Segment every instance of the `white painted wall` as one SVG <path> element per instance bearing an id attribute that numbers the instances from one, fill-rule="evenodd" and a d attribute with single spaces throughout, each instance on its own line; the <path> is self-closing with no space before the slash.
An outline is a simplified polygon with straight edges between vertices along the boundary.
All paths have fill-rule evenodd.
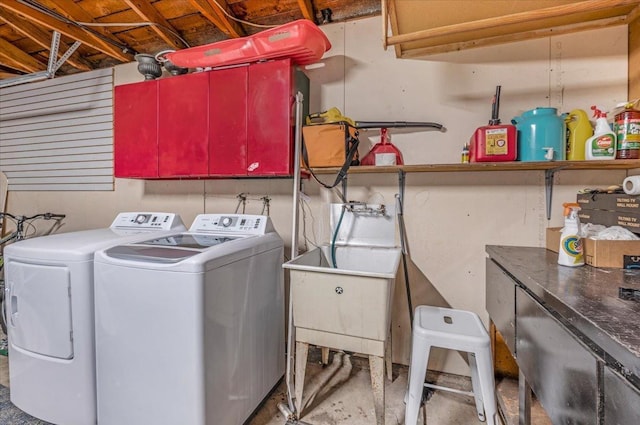
<path id="1" fill-rule="evenodd" d="M 311 81 L 311 111 L 320 111 L 335 105 L 355 120 L 437 121 L 447 126 L 448 133 L 422 132 L 392 134 L 392 141 L 403 151 L 406 164 L 459 162 L 461 147 L 478 126 L 486 125 L 491 113 L 491 98 L 497 85 L 503 85 L 500 115 L 504 123 L 526 110 L 539 106 L 556 106 L 563 112 L 596 104 L 605 111 L 627 98 L 627 27 L 619 27 L 412 60 L 397 60 L 392 49 L 382 51 L 379 17 L 323 26 L 333 45 L 322 66 L 307 71 Z M 557 172 L 555 180 L 552 220 L 545 219 L 544 171 L 520 171 L 516 172 L 428 173 L 406 175 L 405 216 L 411 258 L 410 280 L 414 306 L 420 304 L 445 305 L 478 312 L 486 323 L 484 269 L 486 244 L 544 246 L 544 228 L 562 224 L 560 203 L 575 199 L 575 191 L 580 187 L 606 186 L 621 182 L 628 172 L 616 171 Z M 9 211 L 26 214 L 47 210 L 68 214 L 64 231 L 108 226 L 117 212 L 127 210 L 176 211 L 189 223 L 201 212 L 235 212 L 237 193 L 248 193 L 247 213 L 262 212 L 261 196 L 268 195 L 272 198 L 270 211 L 276 228 L 287 242 L 291 240 L 291 179 L 257 180 L 153 181 L 116 179 L 114 192 L 13 192 L 9 194 Z M 398 185 L 395 174 L 350 175 L 348 199 L 393 204 Z M 306 213 L 307 235 L 318 242 L 329 240 L 324 217 L 328 217 L 326 205 L 335 198 L 312 181 L 303 184 L 312 210 Z M 394 304 L 394 361 L 407 364 L 410 338 L 404 283 L 399 281 Z M 433 356 L 430 368 L 466 374 L 466 366 L 459 354 L 441 355 Z M 142 80 L 133 63 L 114 68 L 116 85 Z M 362 133 L 363 154 L 378 138 L 375 130 Z"/>

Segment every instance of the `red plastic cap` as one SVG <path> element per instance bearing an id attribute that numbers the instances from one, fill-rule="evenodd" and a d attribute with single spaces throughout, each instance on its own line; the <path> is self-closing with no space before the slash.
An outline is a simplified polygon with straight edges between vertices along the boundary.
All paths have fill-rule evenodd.
<path id="1" fill-rule="evenodd" d="M 592 105 L 590 109 L 594 111 L 593 117 L 598 118 L 606 118 L 607 116 L 606 112 L 603 112 L 600 110 L 594 105 Z"/>

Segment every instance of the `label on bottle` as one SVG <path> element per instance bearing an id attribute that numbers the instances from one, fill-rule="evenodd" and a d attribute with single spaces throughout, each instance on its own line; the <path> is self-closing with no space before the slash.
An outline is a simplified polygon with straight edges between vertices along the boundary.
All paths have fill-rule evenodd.
<path id="1" fill-rule="evenodd" d="M 615 140 L 612 134 L 608 133 L 596 137 L 592 140 L 591 145 L 591 152 L 593 157 L 610 157 L 614 155 L 615 144 Z"/>
<path id="2" fill-rule="evenodd" d="M 581 240 L 578 236 L 574 235 L 570 235 L 562 239 L 561 243 L 561 247 L 564 253 L 566 253 L 572 260 L 573 264 L 584 264 L 583 253 L 583 248 Z"/>
<path id="3" fill-rule="evenodd" d="M 616 129 L 618 141 L 618 146 L 617 150 L 640 149 L 640 118 L 633 118 L 625 117 L 616 121 Z"/>

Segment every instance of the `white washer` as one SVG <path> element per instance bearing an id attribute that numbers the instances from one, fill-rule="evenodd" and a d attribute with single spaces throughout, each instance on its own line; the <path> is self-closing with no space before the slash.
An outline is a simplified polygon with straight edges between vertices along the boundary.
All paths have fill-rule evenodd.
<path id="1" fill-rule="evenodd" d="M 96 344 L 97 372 L 98 420 L 100 425 L 145 424 L 164 425 L 242 425 L 284 374 L 285 352 L 284 323 L 283 243 L 266 215 L 199 215 L 188 232 L 138 243 L 117 246 L 96 253 L 95 262 Z"/>
<path id="2" fill-rule="evenodd" d="M 94 328 L 93 260 L 95 251 L 120 243 L 149 238 L 149 234 L 165 235 L 186 229 L 177 214 L 163 213 L 129 212 L 119 214 L 109 228 L 66 233 L 34 238 L 14 243 L 5 247 L 5 292 L 9 345 L 10 399 L 17 407 L 33 416 L 55 424 L 66 425 L 96 425 L 96 404 Z"/>

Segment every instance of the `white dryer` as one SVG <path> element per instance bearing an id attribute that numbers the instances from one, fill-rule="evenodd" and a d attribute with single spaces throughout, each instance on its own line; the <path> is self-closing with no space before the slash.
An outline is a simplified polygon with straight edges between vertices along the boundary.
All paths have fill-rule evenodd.
<path id="1" fill-rule="evenodd" d="M 188 232 L 110 248 L 96 253 L 95 263 L 96 341 L 98 400 L 98 421 L 100 425 L 145 424 L 164 425 L 242 425 L 283 376 L 285 363 L 283 263 L 283 243 L 267 216 L 210 214 L 198 216 Z"/>
<path id="2" fill-rule="evenodd" d="M 29 239 L 9 245 L 4 249 L 6 311 L 9 345 L 10 399 L 17 407 L 35 417 L 58 425 L 96 425 L 96 407 L 93 267 L 94 253 L 100 249 L 134 240 L 148 239 L 150 234 L 159 236 L 187 229 L 178 215 L 170 213 L 129 212 L 119 214 L 109 228 L 65 233 Z"/>

